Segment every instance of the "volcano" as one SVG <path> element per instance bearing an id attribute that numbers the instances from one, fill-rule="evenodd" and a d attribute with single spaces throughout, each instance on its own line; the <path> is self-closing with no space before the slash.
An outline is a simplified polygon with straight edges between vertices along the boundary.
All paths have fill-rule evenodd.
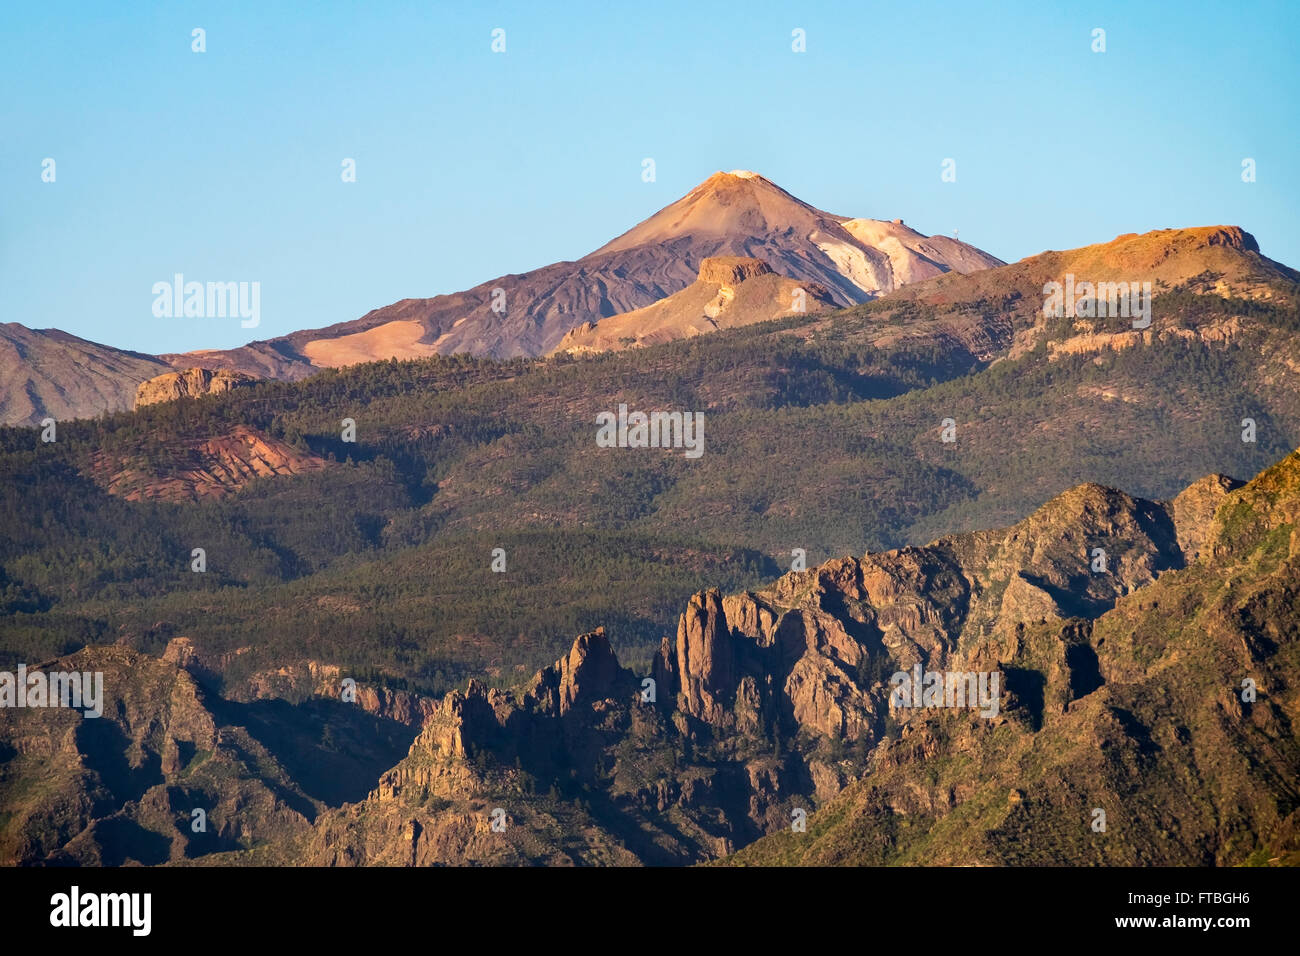
<path id="1" fill-rule="evenodd" d="M 777 276 L 825 289 L 830 303 L 840 307 L 860 303 L 909 283 L 954 271 L 964 273 L 1001 265 L 1002 261 L 970 245 L 944 237 L 927 237 L 896 220 L 855 219 L 828 213 L 807 204 L 757 173 L 738 170 L 714 174 L 687 194 L 582 259 L 556 263 L 522 274 L 501 276 L 461 292 L 429 298 L 404 299 L 347 322 L 225 351 L 194 352 L 164 357 L 179 367 L 225 368 L 266 377 L 297 379 L 318 369 L 378 360 L 460 352 L 499 358 L 539 356 L 551 351 L 575 328 L 643 308 L 695 284 L 705 258 L 742 257 L 765 261 Z"/>

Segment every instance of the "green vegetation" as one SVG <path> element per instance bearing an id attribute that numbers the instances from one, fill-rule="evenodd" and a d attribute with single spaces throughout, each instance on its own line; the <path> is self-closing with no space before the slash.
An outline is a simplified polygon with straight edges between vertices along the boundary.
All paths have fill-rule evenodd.
<path id="1" fill-rule="evenodd" d="M 1015 295 L 943 309 L 915 301 L 882 301 L 827 317 L 795 317 L 646 349 L 591 357 L 497 362 L 458 356 L 373 364 L 85 421 L 60 423 L 58 443 L 44 446 L 33 429 L 0 429 L 0 662 L 48 659 L 91 642 L 125 640 L 151 653 L 184 634 L 233 681 L 290 659 L 314 658 L 399 686 L 438 692 L 473 675 L 508 684 L 556 657 L 576 633 L 604 624 L 627 663 L 644 662 L 694 590 L 710 585 L 729 591 L 756 585 L 788 569 L 792 548 L 804 548 L 810 565 L 836 555 L 923 542 L 944 533 L 1011 523 L 1068 486 L 1094 480 L 1149 497 L 1168 497 L 1207 472 L 1251 475 L 1300 443 L 1300 392 L 1286 366 L 1298 317 L 1287 305 L 1171 292 L 1156 299 L 1156 323 L 1173 314 L 1189 329 L 1237 315 L 1244 330 L 1226 342 L 1170 337 L 1133 348 L 1049 357 L 1044 346 L 990 364 L 950 339 L 897 337 L 888 348 L 873 345 L 884 330 L 1024 313 L 1033 306 Z M 256 481 L 220 500 L 128 502 L 105 492 L 102 475 L 125 469 L 171 475 L 193 464 L 197 442 L 243 426 L 332 463 L 322 471 Z M 690 461 L 680 451 L 597 449 L 594 416 L 621 403 L 633 409 L 701 410 L 706 416 L 704 457 Z M 1239 423 L 1248 416 L 1257 422 L 1257 444 L 1242 443 Z M 506 549 L 508 573 L 490 573 L 491 551 Z M 188 571 L 194 547 L 207 551 L 207 573 Z M 957 421 L 957 442 L 939 442 L 940 421 Z M 338 439 L 343 417 L 357 422 L 356 444 Z"/>

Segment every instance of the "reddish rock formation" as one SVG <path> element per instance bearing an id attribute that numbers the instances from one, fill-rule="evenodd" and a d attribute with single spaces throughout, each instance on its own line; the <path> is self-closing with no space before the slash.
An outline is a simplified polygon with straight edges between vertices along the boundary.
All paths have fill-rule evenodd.
<path id="1" fill-rule="evenodd" d="M 219 498 L 258 478 L 300 474 L 325 468 L 325 460 L 244 426 L 237 426 L 225 435 L 175 444 L 168 460 L 181 463 L 151 471 L 144 468 L 127 466 L 98 453 L 93 460 L 91 476 L 110 493 L 129 500 L 160 499 L 172 501 L 196 501 L 206 498 Z"/>
<path id="2" fill-rule="evenodd" d="M 256 383 L 257 379 L 247 374 L 226 370 L 213 370 L 202 368 L 189 368 L 181 371 L 165 373 L 141 383 L 137 388 L 133 409 L 137 409 L 153 404 L 185 398 L 193 398 L 209 394 L 219 394 Z"/>

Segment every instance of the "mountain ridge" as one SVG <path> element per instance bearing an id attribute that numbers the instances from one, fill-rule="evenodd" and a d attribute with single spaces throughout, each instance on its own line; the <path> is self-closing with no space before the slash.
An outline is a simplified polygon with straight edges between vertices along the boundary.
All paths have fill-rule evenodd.
<path id="1" fill-rule="evenodd" d="M 819 289 L 837 306 L 850 305 L 949 268 L 968 269 L 999 265 L 1002 261 L 967 245 L 906 230 L 889 240 L 889 252 L 877 250 L 842 224 L 867 222 L 821 212 L 757 174 L 716 173 L 676 201 L 586 256 L 492 279 L 464 290 L 427 298 L 405 298 L 323 329 L 304 329 L 230 349 L 202 349 L 149 357 L 88 343 L 80 346 L 79 358 L 61 354 L 74 337 L 14 330 L 0 337 L 0 422 L 34 424 L 51 413 L 56 418 L 87 417 L 131 407 L 130 395 L 139 383 L 168 371 L 195 368 L 291 381 L 300 380 L 323 369 L 371 361 L 461 352 L 504 359 L 546 355 L 575 327 L 647 307 L 695 283 L 702 261 L 712 256 L 756 256 L 796 283 Z M 55 368 L 46 375 L 26 371 L 42 362 Z M 51 357 L 40 361 L 29 354 L 34 347 Z M 923 243 L 929 255 L 902 248 Z M 16 348 L 20 337 L 27 352 Z"/>
<path id="2" fill-rule="evenodd" d="M 1297 600 L 1300 567 L 1300 455 L 1297 451 L 1246 483 L 1207 475 L 1170 502 L 1149 502 L 1097 484 L 1075 486 L 1012 527 L 943 537 L 929 545 L 830 561 L 740 594 L 695 593 L 651 667 L 658 699 L 645 700 L 641 676 L 620 665 L 603 628 L 578 636 L 565 655 L 511 692 L 474 681 L 436 701 L 403 705 L 419 725 L 374 723 L 382 701 L 371 692 L 364 711 L 338 705 L 330 674 L 315 705 L 356 751 L 374 734 L 385 735 L 384 755 L 409 740 L 408 754 L 380 773 L 366 795 L 326 789 L 285 747 L 255 706 L 224 703 L 194 683 L 203 669 L 183 640 L 156 662 L 126 648 L 89 648 L 49 666 L 102 667 L 133 688 L 95 736 L 73 735 L 82 761 L 47 763 L 41 711 L 24 712 L 0 736 L 8 757 L 0 783 L 9 792 L 33 773 L 48 776 L 43 792 L 87 796 L 78 809 L 24 800 L 0 833 L 0 843 L 11 862 L 278 863 L 292 859 L 318 865 L 738 863 L 1238 863 L 1300 852 L 1300 830 L 1287 783 L 1300 767 L 1300 749 L 1285 733 L 1285 714 L 1300 715 L 1298 619 L 1272 616 L 1269 633 L 1246 640 L 1236 608 Z M 1001 670 L 1008 678 L 999 713 L 900 711 L 889 703 L 889 674 L 915 662 L 930 670 Z M 1267 773 L 1213 777 L 1216 804 L 1191 803 L 1177 782 L 1186 774 L 1242 760 L 1243 747 Z M 210 808 L 214 834 L 197 841 L 184 826 L 194 802 Z M 1232 702 L 1242 673 L 1258 676 L 1263 697 L 1254 707 Z M 1212 579 L 1205 608 L 1218 608 L 1208 632 L 1197 623 L 1196 595 Z M 173 701 L 162 723 L 140 720 L 157 692 Z M 1112 563 L 1098 574 L 1088 546 L 1107 542 Z M 135 770 L 116 770 L 119 748 L 145 755 Z M 792 808 L 809 810 L 807 835 L 790 831 Z M 1091 825 L 1097 804 L 1110 809 L 1105 839 Z M 986 770 L 977 780 L 963 775 L 973 750 Z M 1145 717 L 1155 699 L 1170 724 L 1163 729 Z M 489 824 L 499 806 L 504 811 L 502 836 Z M 1026 777 L 1010 754 L 1040 767 Z M 1187 612 L 1171 624 L 1166 599 Z"/>
<path id="3" fill-rule="evenodd" d="M 776 271 L 798 281 L 814 282 L 828 289 L 838 306 L 860 302 L 894 287 L 889 256 L 874 250 L 841 226 L 848 218 L 821 212 L 757 174 L 718 173 L 658 212 L 582 258 L 484 282 L 462 292 L 425 299 L 404 299 L 357 319 L 320 330 L 303 330 L 270 341 L 267 346 L 301 357 L 312 343 L 341 335 L 362 333 L 397 322 L 417 322 L 424 331 L 418 341 L 442 355 L 459 351 L 502 358 L 540 355 L 555 347 L 564 334 L 577 325 L 645 307 L 694 283 L 702 258 L 729 255 L 762 258 Z M 996 265 L 1002 262 L 965 244 L 958 244 L 963 265 Z M 223 366 L 246 372 L 239 349 L 223 353 Z M 506 299 L 504 313 L 491 310 L 498 288 Z"/>
<path id="4" fill-rule="evenodd" d="M 132 407 L 138 382 L 172 370 L 169 364 L 160 358 L 96 343 L 56 329 L 35 330 L 14 322 L 0 323 L 0 423 L 35 426 L 48 416 L 58 420 L 85 417 Z"/>
<path id="5" fill-rule="evenodd" d="M 1262 256 L 1255 238 L 1239 226 L 1206 226 L 1124 234 L 1111 241 L 1064 251 L 1047 251 L 1013 263 L 965 273 L 951 271 L 905 284 L 877 300 L 957 311 L 935 325 L 885 323 L 874 342 L 887 347 L 903 341 L 931 342 L 971 353 L 983 360 L 1022 353 L 1047 330 L 1042 316 L 1043 282 L 1061 280 L 1072 270 L 1092 281 L 1124 281 L 1150 276 L 1157 300 L 1170 286 L 1186 286 L 1196 292 L 1266 301 L 1272 294 L 1270 282 L 1300 280 L 1300 272 Z M 28 396 L 33 386 L 14 387 L 30 375 L 16 349 L 0 382 L 0 405 L 11 424 L 35 424 L 56 408 L 55 418 L 87 417 L 131 407 L 135 388 L 147 378 L 195 367 L 295 382 L 320 372 L 326 365 L 312 365 L 302 350 L 314 351 L 318 360 L 329 361 L 331 349 L 342 364 L 388 356 L 393 348 L 405 348 L 413 356 L 437 354 L 440 347 L 423 341 L 422 300 L 407 299 L 332 328 L 340 333 L 333 340 L 320 340 L 314 330 L 304 330 L 279 339 L 252 343 L 237 349 L 145 356 L 86 343 L 84 347 L 104 351 L 108 357 L 80 358 L 58 378 L 98 378 L 110 383 L 83 400 L 49 406 Z M 927 245 L 949 242 L 937 235 L 914 242 L 915 249 L 890 246 L 889 237 L 912 232 L 900 222 L 844 220 L 844 227 L 859 229 L 870 222 L 888 260 L 890 254 L 906 268 L 907 256 L 925 257 Z M 615 328 L 632 307 L 630 298 L 608 309 L 614 315 L 593 322 Z M 567 320 L 556 325 L 555 346 L 565 337 L 590 334 L 573 330 L 584 323 Z M 658 306 L 673 293 L 656 284 L 647 299 Z M 679 279 L 682 290 L 699 281 L 698 266 Z M 802 335 L 817 334 L 832 317 L 818 322 L 809 320 Z M 10 327 L 41 344 L 49 340 L 12 322 Z M 1083 334 L 1108 331 L 1095 323 L 1075 323 Z M 479 301 L 486 309 L 493 284 L 484 283 Z M 976 316 L 968 310 L 991 307 L 1004 314 Z M 673 260 L 674 275 L 684 272 L 683 261 Z M 1072 347 L 1094 348 L 1082 339 Z M 1122 344 L 1135 336 L 1125 333 L 1117 343 Z"/>

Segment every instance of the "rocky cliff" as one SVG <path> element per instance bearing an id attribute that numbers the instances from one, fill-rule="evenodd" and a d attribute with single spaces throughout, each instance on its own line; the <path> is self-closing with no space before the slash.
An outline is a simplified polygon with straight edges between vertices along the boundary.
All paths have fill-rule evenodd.
<path id="1" fill-rule="evenodd" d="M 67 664 L 105 669 L 121 701 L 101 725 L 59 712 L 27 712 L 5 726 L 4 798 L 22 809 L 0 832 L 12 861 L 128 858 L 153 863 L 192 854 L 210 863 L 299 862 L 334 865 L 691 863 L 729 857 L 751 862 L 892 863 L 1234 863 L 1282 859 L 1300 850 L 1294 795 L 1300 752 L 1289 729 L 1300 713 L 1296 674 L 1300 644 L 1300 457 L 1298 452 L 1244 486 L 1219 475 L 1200 480 L 1170 502 L 1144 500 L 1098 485 L 1076 486 L 1009 528 L 943 537 L 930 545 L 837 559 L 742 594 L 703 591 L 693 596 L 644 674 L 622 667 L 603 629 L 579 636 L 566 655 L 513 690 L 475 682 L 436 701 L 404 701 L 405 724 L 385 718 L 394 702 L 361 683 L 355 703 L 339 701 L 339 670 L 321 664 L 281 676 L 319 689 L 306 704 L 218 699 L 200 685 L 203 669 L 187 643 L 174 640 L 162 662 L 119 648 L 89 649 Z M 897 700 L 898 674 L 997 675 L 993 698 L 907 707 Z M 178 815 L 201 791 L 210 806 L 251 808 L 217 818 L 224 843 L 203 849 L 185 836 Z M 365 771 L 344 776 L 368 791 L 339 787 L 335 773 L 350 764 Z M 809 814 L 806 833 L 789 829 L 798 810 Z"/>
<path id="2" fill-rule="evenodd" d="M 1239 489 L 1215 477 L 1195 484 L 1172 505 L 1185 565 L 1126 595 L 1096 618 L 1022 620 L 1009 627 L 1005 664 L 1012 694 L 1004 721 L 983 722 L 936 710 L 911 717 L 888 746 L 872 752 L 861 777 L 809 819 L 807 833 L 774 833 L 734 857 L 741 864 L 979 864 L 1212 865 L 1297 863 L 1300 859 L 1300 821 L 1294 795 L 1300 768 L 1300 750 L 1291 729 L 1300 710 L 1297 674 L 1300 610 L 1300 459 L 1297 453 Z"/>
<path id="3" fill-rule="evenodd" d="M 1168 503 L 1145 501 L 1094 484 L 1072 489 L 1010 529 L 943 538 L 930 546 L 842 559 L 782 578 L 764 591 L 727 596 L 705 591 L 694 596 L 651 666 L 652 685 L 617 666 L 603 633 L 580 637 L 570 654 L 515 697 L 472 683 L 467 693 L 448 696 L 405 760 L 361 806 L 348 808 L 315 845 L 322 862 L 401 862 L 409 848 L 412 862 L 463 861 L 461 837 L 478 834 L 471 856 L 482 861 L 608 862 L 629 851 L 641 862 L 685 862 L 725 856 L 762 835 L 788 830 L 792 808 L 812 809 L 863 786 L 877 772 L 905 766 L 912 794 L 897 812 L 920 806 L 935 819 L 979 790 L 981 775 L 971 765 L 941 792 L 922 791 L 920 758 L 954 760 L 968 748 L 1014 746 L 1051 753 L 1108 746 L 1143 749 L 1120 716 L 1072 739 L 1043 733 L 1060 714 L 1093 712 L 1111 666 L 1087 636 L 1122 603 L 1200 562 L 1226 512 L 1240 499 L 1239 482 L 1212 475 Z M 967 712 L 940 716 L 890 708 L 890 675 L 919 665 L 928 671 L 997 672 L 1005 679 L 998 713 L 990 719 Z M 1112 841 L 1118 859 L 1160 860 L 1159 833 L 1150 829 Z M 1269 807 L 1273 794 L 1255 808 L 1258 846 L 1286 839 Z M 956 858 L 989 862 L 1012 858 L 1011 843 L 992 851 L 974 837 Z M 496 804 L 509 805 L 511 838 L 493 841 L 483 824 Z M 1164 848 L 1164 859 L 1183 859 L 1205 840 L 1207 823 Z M 1035 860 L 1067 859 L 1054 822 Z M 1219 862 L 1240 858 L 1244 844 L 1209 841 Z M 421 834 L 394 856 L 387 835 Z M 1287 750 L 1274 769 L 1293 773 L 1295 755 Z M 1044 798 L 1021 788 L 1015 806 Z"/>
<path id="4" fill-rule="evenodd" d="M 567 332 L 554 352 L 581 353 L 615 351 L 630 347 L 652 345 L 773 319 L 833 309 L 835 301 L 824 287 L 779 276 L 763 261 L 752 257 L 724 256 L 703 259 L 696 283 L 647 307 L 593 322 L 589 321 Z"/>
<path id="5" fill-rule="evenodd" d="M 258 380 L 251 375 L 225 370 L 214 370 L 202 368 L 189 368 L 181 371 L 164 373 L 141 383 L 137 388 L 133 407 L 137 409 L 148 405 L 185 398 L 193 398 L 209 394 L 219 394 L 254 383 Z"/>

